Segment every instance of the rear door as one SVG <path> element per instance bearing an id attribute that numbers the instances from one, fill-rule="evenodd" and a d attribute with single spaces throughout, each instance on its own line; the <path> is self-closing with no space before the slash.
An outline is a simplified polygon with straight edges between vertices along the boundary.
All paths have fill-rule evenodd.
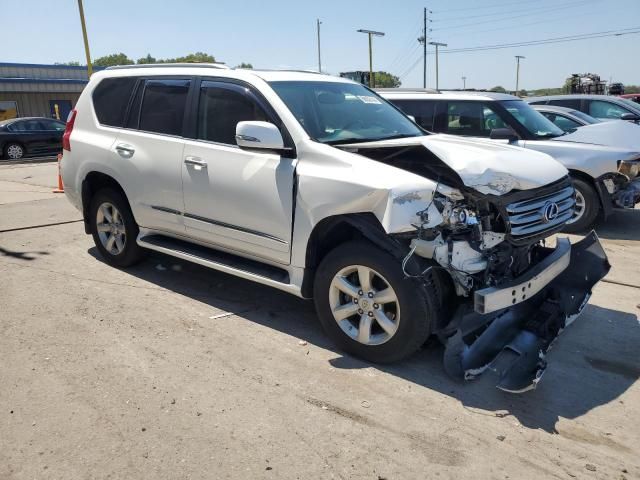
<path id="1" fill-rule="evenodd" d="M 124 128 L 120 129 L 116 140 L 111 149 L 111 157 L 122 179 L 137 222 L 144 227 L 175 233 L 185 233 L 181 214 L 183 208 L 181 174 L 182 158 L 184 143 L 183 133 L 185 124 L 186 106 L 192 79 L 188 77 L 139 78 Z"/>
<path id="2" fill-rule="evenodd" d="M 293 205 L 294 180 L 296 160 L 272 151 L 249 150 L 241 149 L 236 145 L 235 136 L 236 124 L 241 121 L 268 121 L 280 127 L 286 139 L 281 123 L 266 101 L 249 86 L 225 80 L 203 79 L 199 85 L 194 103 L 195 123 L 192 138 L 186 140 L 181 168 L 184 194 L 184 222 L 189 236 L 240 253 L 284 264 L 289 264 Z"/>
<path id="3" fill-rule="evenodd" d="M 16 140 L 24 146 L 27 154 L 33 155 L 40 154 L 46 151 L 47 147 L 47 137 L 42 124 L 38 119 L 27 119 L 25 120 L 17 121 L 11 124 L 10 127 L 11 132 L 15 135 Z"/>

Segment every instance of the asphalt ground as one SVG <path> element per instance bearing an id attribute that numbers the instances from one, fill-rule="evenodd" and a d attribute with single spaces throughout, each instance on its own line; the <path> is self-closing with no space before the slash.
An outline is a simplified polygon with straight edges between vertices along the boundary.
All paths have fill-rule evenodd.
<path id="1" fill-rule="evenodd" d="M 0 479 L 177 479 L 247 478 L 440 479 L 640 478 L 640 354 L 640 210 L 617 213 L 597 229 L 614 269 L 598 286 L 584 314 L 563 333 L 548 356 L 549 367 L 537 390 L 517 397 L 497 390 L 490 371 L 474 382 L 458 383 L 445 376 L 441 364 L 442 348 L 433 342 L 405 362 L 382 368 L 340 354 L 323 335 L 310 303 L 272 289 L 155 253 L 136 267 L 122 271 L 102 263 L 90 237 L 84 234 L 80 215 L 62 195 L 51 193 L 57 179 L 55 162 L 0 163 Z"/>

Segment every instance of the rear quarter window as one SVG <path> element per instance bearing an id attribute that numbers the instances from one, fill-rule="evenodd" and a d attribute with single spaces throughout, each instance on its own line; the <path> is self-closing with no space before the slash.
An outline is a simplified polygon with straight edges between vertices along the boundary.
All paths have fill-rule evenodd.
<path id="1" fill-rule="evenodd" d="M 126 112 L 130 97 L 137 80 L 137 77 L 119 77 L 117 78 L 107 78 L 101 81 L 95 89 L 92 96 L 94 108 L 97 117 L 100 124 L 115 127 L 122 127 L 125 119 Z"/>

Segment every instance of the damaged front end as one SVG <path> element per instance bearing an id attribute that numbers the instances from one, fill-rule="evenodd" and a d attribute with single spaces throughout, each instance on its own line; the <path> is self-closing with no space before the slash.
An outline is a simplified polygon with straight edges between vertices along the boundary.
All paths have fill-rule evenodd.
<path id="1" fill-rule="evenodd" d="M 436 332 L 445 345 L 444 366 L 447 373 L 457 379 L 473 379 L 489 368 L 499 371 L 498 388 L 508 392 L 519 393 L 535 388 L 546 368 L 545 354 L 556 337 L 585 307 L 594 285 L 606 275 L 610 268 L 606 255 L 594 231 L 581 241 L 573 245 L 565 238 L 558 238 L 555 248 L 545 246 L 545 238 L 560 230 L 573 213 L 575 198 L 574 190 L 567 178 L 535 190 L 511 192 L 505 195 L 486 195 L 463 187 L 463 200 L 435 193 L 433 201 L 443 220 L 436 228 L 425 217 L 416 237 L 411 242 L 411 254 L 430 260 L 433 267 L 447 272 L 452 280 L 459 305 L 449 321 Z M 504 359 L 510 357 L 505 365 Z"/>

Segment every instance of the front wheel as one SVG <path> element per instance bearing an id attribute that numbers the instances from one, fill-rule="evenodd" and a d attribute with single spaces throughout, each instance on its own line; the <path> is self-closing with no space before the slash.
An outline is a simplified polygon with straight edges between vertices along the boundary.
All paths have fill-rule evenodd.
<path id="1" fill-rule="evenodd" d="M 598 195 L 594 188 L 590 184 L 583 180 L 578 178 L 572 178 L 573 185 L 576 193 L 576 201 L 574 214 L 570 220 L 566 223 L 563 231 L 569 233 L 575 233 L 585 231 L 592 226 L 596 219 L 600 210 L 600 203 Z"/>
<path id="2" fill-rule="evenodd" d="M 338 246 L 325 257 L 318 268 L 314 284 L 314 298 L 317 312 L 325 332 L 341 349 L 356 356 L 375 363 L 390 363 L 406 357 L 416 351 L 428 338 L 435 315 L 436 302 L 435 293 L 427 291 L 415 280 L 405 278 L 401 268 L 401 262 L 383 250 L 363 241 L 355 241 Z"/>
<path id="3" fill-rule="evenodd" d="M 132 214 L 127 201 L 120 192 L 110 189 L 104 189 L 97 192 L 91 200 L 90 211 L 90 226 L 95 245 L 107 263 L 117 267 L 128 267 L 138 262 L 143 256 L 143 250 L 136 242 L 139 229 Z"/>

